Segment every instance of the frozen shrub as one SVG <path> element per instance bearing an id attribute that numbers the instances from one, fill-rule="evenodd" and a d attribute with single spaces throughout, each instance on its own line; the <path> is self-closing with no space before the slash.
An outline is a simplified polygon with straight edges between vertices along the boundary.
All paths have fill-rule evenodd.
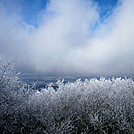
<path id="1" fill-rule="evenodd" d="M 20 80 L 17 73 L 16 72 L 14 68 L 14 63 L 15 63 L 14 59 L 10 60 L 6 59 L 7 58 L 0 57 L 0 132 L 3 133 L 14 133 L 14 129 L 13 128 L 16 123 L 17 118 L 19 118 L 18 114 L 23 108 L 24 110 L 25 104 L 25 99 L 30 95 L 28 95 L 29 93 L 30 92 L 23 88 L 23 84 Z"/>
<path id="2" fill-rule="evenodd" d="M 18 133 L 25 134 L 133 134 L 134 132 L 134 83 L 132 79 L 122 78 L 116 78 L 110 79 L 100 78 L 99 80 L 95 79 L 86 79 L 84 82 L 79 79 L 74 82 L 64 83 L 64 80 L 60 80 L 56 83 L 59 87 L 56 91 L 50 86 L 46 89 L 42 89 L 41 91 L 29 89 L 26 89 L 23 85 L 13 67 L 14 62 L 5 60 L 2 59 L 0 62 L 0 132 L 7 134 L 14 134 Z"/>
<path id="3" fill-rule="evenodd" d="M 110 79 L 100 78 L 100 80 L 94 79 L 87 80 L 87 79 L 83 82 L 80 80 L 78 80 L 73 83 L 68 83 L 64 84 L 63 82 L 59 81 L 57 83 L 59 88 L 56 92 L 53 88 L 45 89 L 40 92 L 35 92 L 30 98 L 31 106 L 32 106 L 31 110 L 34 116 L 44 124 L 46 124 L 46 133 L 52 133 L 52 132 L 48 131 L 54 127 L 53 131 L 55 134 L 59 130 L 59 126 L 62 126 L 64 122 L 68 121 L 69 118 L 70 127 L 65 126 L 71 131 L 68 133 L 89 133 L 108 134 L 112 133 L 127 134 L 132 134 L 134 130 L 134 82 L 130 79 L 125 79 L 127 78 L 121 79 L 122 78 Z M 70 121 L 71 118 L 71 123 Z"/>

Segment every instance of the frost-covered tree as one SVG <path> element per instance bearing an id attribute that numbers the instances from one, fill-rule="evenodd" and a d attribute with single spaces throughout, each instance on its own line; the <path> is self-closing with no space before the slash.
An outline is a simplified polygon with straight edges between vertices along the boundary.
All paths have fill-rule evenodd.
<path id="1" fill-rule="evenodd" d="M 25 88 L 24 83 L 20 81 L 19 77 L 14 68 L 14 61 L 1 58 L 0 61 L 0 132 L 7 134 L 133 134 L 134 132 L 134 82 L 132 79 L 122 78 L 116 78 L 110 79 L 100 78 L 99 80 L 95 79 L 86 79 L 83 81 L 79 79 L 73 82 L 64 83 L 64 80 L 60 80 L 56 83 L 59 88 L 55 90 L 50 86 L 46 89 L 41 89 L 41 91 L 29 89 Z"/>
<path id="2" fill-rule="evenodd" d="M 24 90 L 23 84 L 20 80 L 19 77 L 14 68 L 14 63 L 15 63 L 14 59 L 8 60 L 7 58 L 3 58 L 1 55 L 0 60 L 0 132 L 7 133 L 12 133 L 13 130 L 12 127 L 10 129 L 11 124 L 14 124 L 18 118 L 17 115 L 25 106 L 25 100 L 29 93 L 28 92 L 25 88 Z"/>
<path id="3" fill-rule="evenodd" d="M 73 133 L 79 134 L 83 133 L 87 134 L 91 133 L 92 134 L 132 134 L 134 131 L 134 82 L 130 79 L 124 79 L 118 78 L 110 80 L 111 79 L 100 78 L 100 80 L 94 79 L 82 81 L 78 79 L 76 82 L 63 84 L 65 83 L 58 81 L 57 83 L 59 88 L 56 92 L 53 88 L 45 89 L 40 92 L 38 91 L 33 94 L 30 99 L 32 108 L 33 114 L 44 126 L 44 133 Z"/>

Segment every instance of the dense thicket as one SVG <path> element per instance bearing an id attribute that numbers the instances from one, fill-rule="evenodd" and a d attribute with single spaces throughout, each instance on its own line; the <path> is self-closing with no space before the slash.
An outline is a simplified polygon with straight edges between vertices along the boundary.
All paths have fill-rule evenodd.
<path id="1" fill-rule="evenodd" d="M 111 79 L 99 78 L 101 80 L 93 79 L 82 81 L 80 79 L 72 83 L 66 83 L 65 85 L 63 81 L 56 81 L 59 87 L 56 92 L 52 87 L 48 87 L 48 89 L 43 89 L 40 91 L 36 91 L 31 89 L 25 88 L 24 84 L 20 81 L 14 69 L 12 60 L 9 62 L 6 60 L 1 59 L 0 64 L 0 133 L 7 134 L 133 134 L 134 132 L 134 83 L 132 79 L 120 79 L 122 78 Z"/>

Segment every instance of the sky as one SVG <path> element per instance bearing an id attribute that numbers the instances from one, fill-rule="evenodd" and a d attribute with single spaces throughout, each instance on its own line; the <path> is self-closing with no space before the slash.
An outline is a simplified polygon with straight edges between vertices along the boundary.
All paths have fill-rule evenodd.
<path id="1" fill-rule="evenodd" d="M 88 76 L 92 75 L 113 76 L 125 76 L 134 77 L 134 65 L 133 61 L 134 57 L 134 37 L 133 39 L 134 31 L 134 19 L 133 15 L 134 11 L 134 0 L 0 0 L 0 54 L 8 58 L 17 57 L 16 69 L 20 72 L 26 74 L 30 74 L 34 73 L 38 74 L 57 75 L 71 75 Z"/>

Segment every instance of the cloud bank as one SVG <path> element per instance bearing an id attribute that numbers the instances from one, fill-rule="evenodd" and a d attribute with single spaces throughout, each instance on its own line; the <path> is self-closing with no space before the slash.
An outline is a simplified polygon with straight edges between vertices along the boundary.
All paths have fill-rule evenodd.
<path id="1" fill-rule="evenodd" d="M 0 53 L 7 57 L 16 57 L 18 54 L 17 65 L 18 70 L 24 73 L 41 73 L 46 74 L 69 75 L 93 75 L 91 74 L 100 75 L 109 75 L 114 76 L 118 75 L 125 76 L 134 76 L 134 37 L 133 39 L 134 31 L 134 19 L 133 15 L 134 9 L 134 0 L 122 0 L 115 8 L 110 16 L 101 24 L 98 8 L 99 9 L 98 5 L 92 1 L 88 0 L 70 0 L 66 1 L 62 0 L 50 0 L 45 9 L 38 14 L 41 16 L 40 25 L 36 28 L 31 25 L 26 23 L 23 19 L 21 12 L 21 7 L 17 4 L 12 3 L 13 7 L 17 7 L 10 10 L 10 14 L 5 5 L 1 1 L 0 6 Z"/>

